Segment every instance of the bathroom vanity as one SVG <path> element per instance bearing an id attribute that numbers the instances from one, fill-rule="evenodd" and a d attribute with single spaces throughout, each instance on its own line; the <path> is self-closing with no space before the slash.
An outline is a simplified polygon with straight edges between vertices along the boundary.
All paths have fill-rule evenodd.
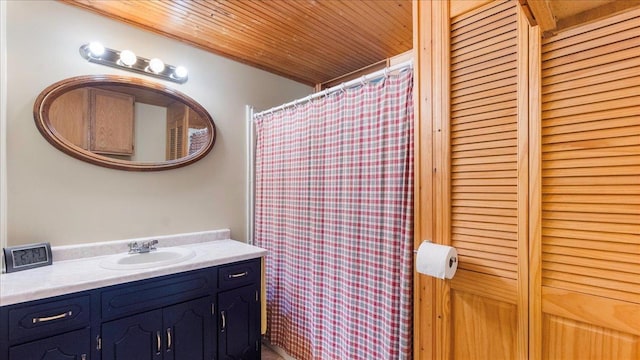
<path id="1" fill-rule="evenodd" d="M 47 267 L 2 275 L 2 306 L 0 310 L 0 358 L 11 360 L 38 359 L 56 360 L 71 359 L 82 360 L 86 359 L 119 360 L 158 359 L 192 360 L 199 359 L 260 359 L 261 257 L 267 254 L 264 250 L 231 240 L 219 240 L 184 246 L 194 250 L 197 256 L 177 264 L 141 269 L 114 270 L 101 268 L 106 256 L 66 261 Z M 45 281 L 53 278 L 47 271 L 55 274 L 80 271 L 70 276 L 71 287 L 90 287 L 97 284 L 102 285 L 83 290 L 21 302 L 26 297 L 38 298 L 47 293 L 54 294 L 62 291 L 64 280 L 52 281 L 49 289 L 42 285 L 35 285 L 35 291 L 18 291 L 20 281 Z"/>

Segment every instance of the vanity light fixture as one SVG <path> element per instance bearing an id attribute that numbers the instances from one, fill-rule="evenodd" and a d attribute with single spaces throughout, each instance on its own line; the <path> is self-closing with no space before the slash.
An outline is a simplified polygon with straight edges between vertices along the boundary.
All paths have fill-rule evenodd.
<path id="1" fill-rule="evenodd" d="M 88 46 L 88 50 L 89 50 L 91 55 L 95 57 L 100 57 L 104 54 L 105 50 L 104 46 L 101 43 L 97 42 L 90 42 Z"/>
<path id="2" fill-rule="evenodd" d="M 182 84 L 188 80 L 188 70 L 183 66 L 175 66 L 166 64 L 161 60 L 157 58 L 147 59 L 136 55 L 130 50 L 124 50 L 120 51 L 112 49 L 106 48 L 101 44 L 97 42 L 93 42 L 82 45 L 79 50 L 82 57 L 91 62 L 100 64 L 120 69 L 132 71 L 154 77 Z"/>
<path id="3" fill-rule="evenodd" d="M 129 50 L 124 50 L 120 52 L 120 54 L 118 62 L 121 66 L 122 65 L 130 67 L 134 65 L 137 61 L 137 59 L 136 54 Z"/>
<path id="4" fill-rule="evenodd" d="M 174 76 L 177 78 L 186 78 L 188 74 L 188 70 L 183 66 L 179 66 L 175 68 L 174 73 L 172 76 Z"/>
<path id="5" fill-rule="evenodd" d="M 163 61 L 157 58 L 154 58 L 149 61 L 149 67 L 148 65 L 149 70 L 150 70 L 155 73 L 160 73 L 165 69 L 165 65 Z"/>

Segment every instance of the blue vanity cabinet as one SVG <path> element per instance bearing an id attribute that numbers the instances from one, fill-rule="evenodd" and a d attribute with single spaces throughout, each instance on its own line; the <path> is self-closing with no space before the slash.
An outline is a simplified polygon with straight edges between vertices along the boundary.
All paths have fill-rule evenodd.
<path id="1" fill-rule="evenodd" d="M 102 360 L 134 360 L 143 359 L 166 360 L 188 360 L 201 359 L 208 360 L 214 358 L 215 339 L 213 324 L 217 275 L 217 268 L 210 268 L 124 284 L 102 289 L 100 296 L 102 313 L 101 338 Z"/>
<path id="2" fill-rule="evenodd" d="M 163 326 L 165 339 L 164 360 L 214 359 L 215 338 L 213 322 L 215 305 L 210 298 L 204 298 L 170 307 L 163 310 Z"/>
<path id="3" fill-rule="evenodd" d="M 260 258 L 126 283 L 45 299 L 0 307 L 0 360 L 220 360 L 225 359 L 260 360 Z"/>
<path id="4" fill-rule="evenodd" d="M 218 310 L 218 360 L 259 360 L 261 352 L 260 329 L 260 277 L 261 271 L 260 260 L 224 266 L 219 269 L 219 291 L 217 296 Z M 245 331 L 248 329 L 256 329 L 253 331 Z"/>
<path id="5" fill-rule="evenodd" d="M 60 360 L 85 360 L 90 358 L 90 343 L 91 339 L 90 328 L 90 296 L 87 292 L 2 307 L 0 311 L 0 320 L 2 327 L 0 334 L 0 359 L 18 360 L 33 359 Z"/>
<path id="6" fill-rule="evenodd" d="M 90 349 L 90 332 L 89 328 L 78 330 L 59 335 L 11 347 L 9 350 L 9 360 L 25 360 L 29 359 L 38 360 L 85 360 L 89 359 Z"/>
<path id="7" fill-rule="evenodd" d="M 212 304 L 211 299 L 207 297 L 157 310 L 127 317 L 102 324 L 102 360 L 128 360 L 135 359 L 176 360 L 213 359 L 213 348 Z"/>
<path id="8" fill-rule="evenodd" d="M 255 359 L 260 359 L 260 353 L 261 345 L 259 332 L 251 331 L 246 331 L 246 329 L 251 329 L 260 328 L 260 314 L 259 289 L 254 286 L 248 286 L 219 293 L 218 296 L 218 302 L 220 317 L 220 322 L 218 336 L 218 347 L 219 359 L 224 360 Z"/>
<path id="9" fill-rule="evenodd" d="M 134 359 L 157 360 L 162 360 L 163 340 L 161 335 L 162 321 L 162 310 L 158 310 L 134 315 L 102 324 L 102 331 L 101 348 L 103 360 L 130 360 Z"/>

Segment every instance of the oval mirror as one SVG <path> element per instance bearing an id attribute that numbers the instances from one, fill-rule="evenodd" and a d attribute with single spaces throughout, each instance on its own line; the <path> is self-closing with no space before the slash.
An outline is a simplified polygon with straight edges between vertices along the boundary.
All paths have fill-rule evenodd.
<path id="1" fill-rule="evenodd" d="M 206 156 L 215 143 L 215 126 L 209 113 L 198 103 L 184 94 L 160 84 L 134 78 L 108 75 L 74 77 L 52 84 L 39 95 L 34 105 L 34 119 L 41 134 L 55 147 L 72 156 L 96 165 L 112 168 L 135 171 L 153 171 L 170 169 L 188 165 Z"/>

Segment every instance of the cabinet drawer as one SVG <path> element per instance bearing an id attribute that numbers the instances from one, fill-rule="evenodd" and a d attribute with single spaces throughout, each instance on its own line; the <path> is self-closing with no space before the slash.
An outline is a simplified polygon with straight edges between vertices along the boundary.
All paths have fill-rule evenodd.
<path id="1" fill-rule="evenodd" d="M 9 323 L 9 339 L 12 343 L 16 340 L 28 337 L 45 336 L 79 328 L 84 326 L 88 326 L 90 319 L 90 295 L 81 296 L 33 304 L 28 303 L 19 305 L 10 309 L 8 313 Z"/>
<path id="2" fill-rule="evenodd" d="M 219 278 L 218 279 L 219 287 L 221 290 L 234 288 L 245 285 L 260 282 L 260 259 L 243 262 L 222 266 L 220 266 L 218 274 Z"/>
<path id="3" fill-rule="evenodd" d="M 132 314 L 190 300 L 210 294 L 211 290 L 215 288 L 215 269 L 209 269 L 186 274 L 166 276 L 161 278 L 140 281 L 114 287 L 101 292 L 101 307 L 103 319 L 111 319 L 123 315 Z"/>
<path id="4" fill-rule="evenodd" d="M 44 359 L 72 359 L 85 360 L 89 359 L 90 345 L 90 328 L 83 329 L 56 336 L 51 337 L 17 346 L 11 347 L 9 351 L 9 360 Z"/>

